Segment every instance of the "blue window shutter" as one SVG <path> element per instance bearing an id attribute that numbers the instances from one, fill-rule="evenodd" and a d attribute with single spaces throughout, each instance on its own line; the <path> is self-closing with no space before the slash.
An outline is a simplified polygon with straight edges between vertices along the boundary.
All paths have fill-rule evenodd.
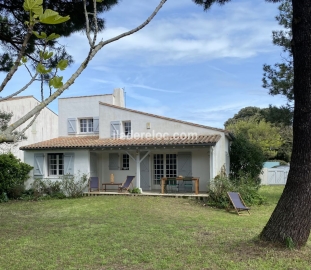
<path id="1" fill-rule="evenodd" d="M 178 176 L 181 175 L 184 177 L 188 177 L 192 176 L 192 157 L 191 152 L 180 152 L 179 154 L 178 152 L 177 158 Z"/>
<path id="2" fill-rule="evenodd" d="M 76 125 L 77 121 L 75 118 L 68 118 L 67 121 L 67 130 L 68 134 L 75 134 L 77 133 L 77 129 Z"/>
<path id="3" fill-rule="evenodd" d="M 44 166 L 44 154 L 42 153 L 38 154 L 34 154 L 34 166 L 33 173 L 34 171 L 34 176 L 43 176 L 44 174 L 44 170 L 43 172 Z"/>
<path id="4" fill-rule="evenodd" d="M 119 154 L 117 153 L 109 153 L 109 170 L 119 170 Z"/>
<path id="5" fill-rule="evenodd" d="M 93 129 L 94 133 L 99 133 L 99 117 L 94 117 L 93 120 Z"/>
<path id="6" fill-rule="evenodd" d="M 64 175 L 68 174 L 73 175 L 74 175 L 74 153 L 65 153 L 64 156 Z"/>
<path id="7" fill-rule="evenodd" d="M 120 121 L 113 121 L 111 122 L 110 123 L 110 134 L 111 138 L 119 138 L 120 136 L 120 128 L 121 124 Z"/>

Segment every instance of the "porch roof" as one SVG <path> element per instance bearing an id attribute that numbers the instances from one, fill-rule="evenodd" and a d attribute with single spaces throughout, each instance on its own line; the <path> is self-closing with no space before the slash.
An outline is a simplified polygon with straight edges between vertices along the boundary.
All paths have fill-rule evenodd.
<path id="1" fill-rule="evenodd" d="M 221 137 L 220 135 L 201 135 L 191 138 L 175 137 L 153 138 L 125 138 L 119 139 L 109 138 L 103 139 L 98 136 L 92 136 L 60 137 L 53 139 L 25 146 L 20 147 L 21 150 L 44 149 L 59 149 L 88 148 L 113 148 L 124 147 L 167 146 L 185 146 L 187 145 L 192 146 L 196 145 L 199 146 L 214 145 L 218 142 Z"/>

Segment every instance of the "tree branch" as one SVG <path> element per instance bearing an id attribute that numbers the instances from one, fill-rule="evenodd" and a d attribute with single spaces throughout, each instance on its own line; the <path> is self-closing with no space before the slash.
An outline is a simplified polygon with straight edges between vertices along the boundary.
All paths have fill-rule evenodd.
<path id="1" fill-rule="evenodd" d="M 6 100 L 15 96 L 19 94 L 25 90 L 35 81 L 37 76 L 38 76 L 38 73 L 36 73 L 26 85 L 22 88 L 16 92 L 4 98 L 2 98 L 1 97 L 0 102 Z"/>
<path id="2" fill-rule="evenodd" d="M 4 132 L 0 133 L 0 142 L 7 141 L 5 137 L 9 138 L 12 137 L 12 132 L 18 127 L 39 112 L 59 96 L 74 83 L 77 77 L 81 74 L 88 64 L 97 53 L 101 49 L 106 45 L 113 42 L 130 35 L 140 30 L 146 26 L 155 17 L 159 10 L 160 10 L 167 0 L 162 0 L 153 12 L 142 24 L 135 28 L 108 40 L 99 42 L 94 48 L 90 48 L 88 55 L 76 71 L 68 80 L 65 84 L 56 91 L 49 97 L 47 98 L 34 108 L 21 118 L 14 123 L 9 126 Z"/>
<path id="3" fill-rule="evenodd" d="M 2 83 L 0 87 L 0 92 L 3 91 L 4 88 L 11 79 L 16 71 L 17 71 L 18 67 L 23 56 L 25 52 L 28 41 L 32 34 L 32 27 L 29 27 L 22 46 L 17 58 L 14 65 L 13 66 L 10 71 L 5 78 Z"/>

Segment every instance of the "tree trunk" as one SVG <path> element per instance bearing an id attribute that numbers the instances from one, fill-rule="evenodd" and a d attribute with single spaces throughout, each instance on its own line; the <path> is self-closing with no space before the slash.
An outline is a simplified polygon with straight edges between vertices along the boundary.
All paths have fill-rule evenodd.
<path id="1" fill-rule="evenodd" d="M 289 174 L 285 188 L 281 197 L 270 219 L 259 237 L 263 240 L 277 242 L 285 244 L 292 240 L 296 248 L 306 244 L 310 234 L 311 222 L 311 1 L 307 0 L 292 0 L 293 6 L 293 36 L 292 47 L 294 63 L 294 97 L 295 101 L 293 129 L 293 149 Z"/>

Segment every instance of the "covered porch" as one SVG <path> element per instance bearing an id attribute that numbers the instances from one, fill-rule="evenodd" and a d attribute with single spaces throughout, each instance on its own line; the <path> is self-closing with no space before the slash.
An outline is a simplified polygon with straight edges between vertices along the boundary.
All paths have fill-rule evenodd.
<path id="1" fill-rule="evenodd" d="M 161 194 L 171 196 L 170 194 L 178 194 L 173 196 L 183 196 L 206 194 L 207 188 L 210 182 L 214 177 L 215 152 L 213 145 L 204 145 L 156 146 L 133 147 L 111 147 L 107 149 L 90 149 L 90 177 L 99 177 L 100 185 L 100 190 L 99 194 L 103 193 L 108 194 L 117 191 L 119 185 L 109 185 L 113 177 L 115 184 L 120 184 L 124 182 L 128 176 L 135 176 L 133 183 L 133 188 L 139 188 L 141 193 L 152 196 L 156 194 Z M 186 191 L 183 187 L 183 181 L 176 181 L 175 186 L 171 185 L 171 181 L 167 181 L 168 188 L 166 192 L 161 191 L 163 178 L 173 179 L 179 176 L 200 179 L 197 181 L 192 181 L 192 187 Z"/>

